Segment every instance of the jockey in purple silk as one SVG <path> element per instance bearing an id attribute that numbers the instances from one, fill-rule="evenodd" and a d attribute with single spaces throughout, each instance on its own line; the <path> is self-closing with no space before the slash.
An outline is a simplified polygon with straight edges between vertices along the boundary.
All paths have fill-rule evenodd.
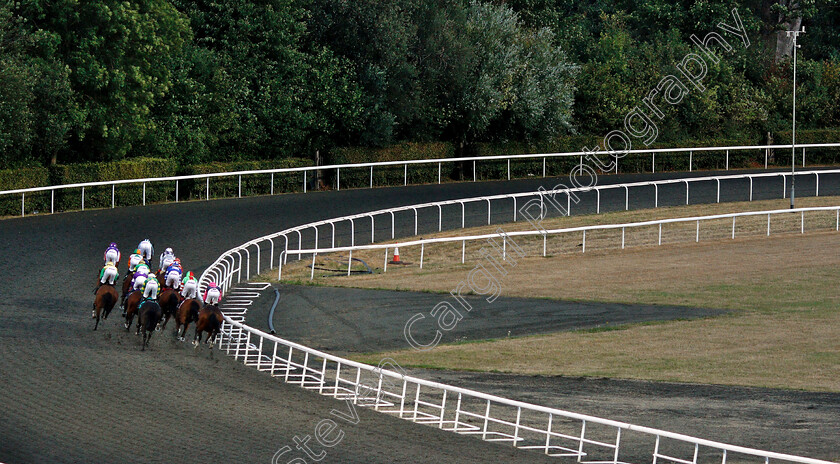
<path id="1" fill-rule="evenodd" d="M 121 255 L 116 243 L 112 242 L 106 249 L 104 255 L 104 259 L 106 263 L 109 262 L 113 263 L 116 265 L 118 265 L 121 258 Z"/>

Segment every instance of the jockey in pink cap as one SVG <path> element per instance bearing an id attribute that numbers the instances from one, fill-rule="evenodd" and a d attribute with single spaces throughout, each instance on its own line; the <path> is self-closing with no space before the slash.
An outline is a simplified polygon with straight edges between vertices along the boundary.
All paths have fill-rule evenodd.
<path id="1" fill-rule="evenodd" d="M 203 299 L 206 305 L 214 304 L 218 304 L 222 297 L 222 293 L 220 289 L 215 282 L 210 282 L 207 289 L 205 291 Z"/>

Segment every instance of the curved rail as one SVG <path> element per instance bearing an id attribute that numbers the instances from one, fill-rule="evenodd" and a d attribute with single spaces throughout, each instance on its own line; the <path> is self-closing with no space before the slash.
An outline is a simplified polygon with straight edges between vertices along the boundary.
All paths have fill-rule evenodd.
<path id="1" fill-rule="evenodd" d="M 655 440 L 649 457 L 656 461 L 685 464 L 697 464 L 698 457 L 713 455 L 723 464 L 729 459 L 750 459 L 768 464 L 770 460 L 811 464 L 830 464 L 826 461 L 736 446 L 656 429 L 536 405 L 408 376 L 394 369 L 370 366 L 335 356 L 262 332 L 226 316 L 219 347 L 246 364 L 304 388 L 413 421 L 464 434 L 480 435 L 484 440 L 509 442 L 516 447 L 539 450 L 549 455 L 575 457 L 580 462 L 620 462 L 623 434 L 641 434 Z M 320 221 L 295 227 L 247 242 L 222 254 L 199 278 L 202 286 L 213 280 L 227 288 L 249 277 L 252 264 L 250 248 L 255 249 L 256 272 L 261 270 L 261 247 L 270 245 L 269 269 L 273 267 L 276 238 L 284 237 L 284 251 L 278 254 L 281 264 L 288 254 L 316 253 L 317 249 L 303 250 L 301 230 L 312 229 L 318 244 L 318 226 L 332 225 L 332 243 L 334 249 L 336 223 L 370 217 L 373 224 L 377 215 L 391 216 L 391 237 L 395 229 L 395 212 L 413 211 L 413 224 L 416 235 L 419 208 L 438 208 L 439 215 L 438 228 L 442 226 L 443 205 L 460 205 L 462 228 L 465 222 L 464 204 L 475 202 L 487 202 L 489 223 L 492 200 L 514 200 L 524 197 L 540 198 L 551 193 L 571 196 L 572 190 L 531 192 L 453 200 L 394 208 Z M 716 181 L 720 200 L 720 180 L 749 179 L 752 193 L 753 178 L 786 175 L 774 173 L 673 180 L 604 186 L 598 188 L 624 188 L 628 196 L 630 187 L 658 186 L 668 183 L 686 183 L 687 192 L 691 182 Z M 790 209 L 736 214 L 747 215 L 791 213 Z M 595 226 L 601 228 L 658 224 L 661 220 L 634 224 Z M 840 207 L 795 209 L 804 217 L 804 211 L 831 210 L 840 211 Z M 796 175 L 840 174 L 840 170 L 800 173 Z M 290 234 L 296 234 L 298 249 L 289 251 Z M 671 222 L 708 219 L 712 217 L 666 219 Z M 552 231 L 583 231 L 585 227 Z M 604 453 L 610 454 L 608 461 L 598 458 Z M 730 214 L 713 216 L 717 218 L 734 217 Z"/>

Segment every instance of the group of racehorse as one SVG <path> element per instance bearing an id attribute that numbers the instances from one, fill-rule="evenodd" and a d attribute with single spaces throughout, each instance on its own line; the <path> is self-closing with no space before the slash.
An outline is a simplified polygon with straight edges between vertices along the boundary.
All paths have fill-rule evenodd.
<path id="1" fill-rule="evenodd" d="M 137 315 L 136 335 L 142 334 L 142 350 L 149 346 L 150 335 L 157 330 L 164 330 L 170 318 L 174 317 L 176 322 L 175 337 L 184 342 L 189 323 L 194 323 L 195 329 L 193 344 L 197 347 L 201 341 L 201 334 L 206 333 L 205 343 L 213 343 L 221 328 L 223 318 L 217 302 L 203 303 L 199 298 L 186 298 L 175 288 L 166 282 L 164 269 L 160 269 L 155 275 L 158 282 L 164 282 L 157 298 L 144 297 L 144 292 L 133 288 L 132 283 L 135 271 L 129 267 L 123 277 L 122 294 L 125 321 L 124 326 L 128 332 Z M 115 277 L 112 284 L 108 279 L 98 280 L 93 307 L 93 317 L 96 322 L 93 330 L 97 329 L 101 318 L 106 319 L 120 298 L 115 287 L 117 278 Z M 106 264 L 113 259 L 106 251 Z M 115 267 L 120 259 L 117 253 L 116 262 L 111 262 Z"/>

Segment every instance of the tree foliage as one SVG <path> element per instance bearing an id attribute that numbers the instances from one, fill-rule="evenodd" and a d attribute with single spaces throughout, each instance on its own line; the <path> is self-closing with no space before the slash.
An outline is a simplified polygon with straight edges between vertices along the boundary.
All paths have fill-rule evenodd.
<path id="1" fill-rule="evenodd" d="M 0 0 L 0 159 L 5 167 L 150 156 L 177 159 L 181 164 L 311 155 L 340 145 L 383 146 L 402 141 L 451 143 L 459 154 L 477 142 L 549 143 L 556 137 L 571 134 L 594 137 L 622 127 L 624 118 L 686 54 L 697 50 L 688 37 L 712 31 L 737 8 L 754 45 L 738 48 L 708 69 L 706 92 L 691 92 L 679 106 L 669 107 L 660 123 L 660 141 L 763 135 L 790 127 L 791 68 L 783 31 L 804 23 L 809 31 L 799 39 L 799 123 L 807 129 L 840 125 L 840 34 L 840 0 L 389 0 L 118 0 Z"/>

